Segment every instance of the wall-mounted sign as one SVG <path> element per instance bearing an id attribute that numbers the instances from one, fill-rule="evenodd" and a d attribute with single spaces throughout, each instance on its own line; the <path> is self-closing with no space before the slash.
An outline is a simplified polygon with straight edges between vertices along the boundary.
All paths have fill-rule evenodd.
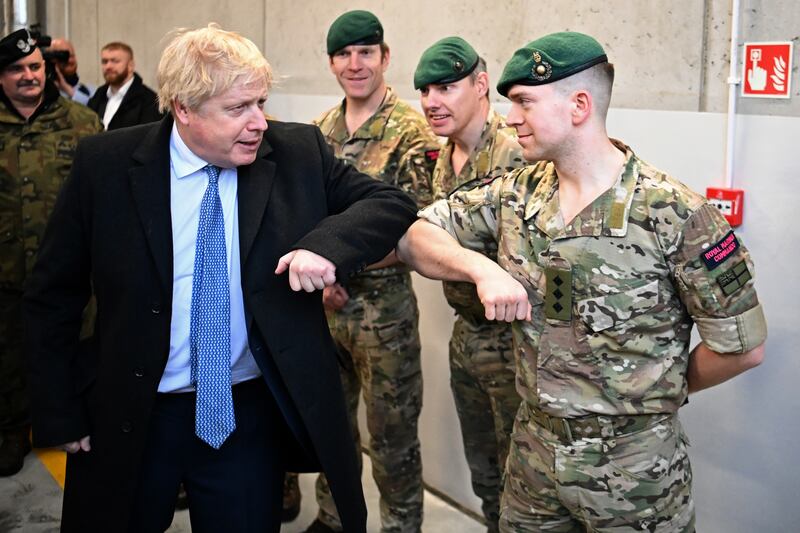
<path id="1" fill-rule="evenodd" d="M 774 98 L 790 98 L 790 88 L 791 82 L 793 42 L 757 42 L 744 44 L 744 60 L 742 82 L 742 96 L 751 97 Z"/>

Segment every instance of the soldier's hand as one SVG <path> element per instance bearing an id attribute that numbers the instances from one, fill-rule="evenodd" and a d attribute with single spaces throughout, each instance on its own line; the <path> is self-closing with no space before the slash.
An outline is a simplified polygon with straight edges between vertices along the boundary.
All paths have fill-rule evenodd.
<path id="1" fill-rule="evenodd" d="M 57 447 L 58 448 L 68 453 L 73 454 L 79 451 L 89 452 L 91 449 L 90 440 L 90 436 L 87 435 L 79 440 L 63 444 Z"/>
<path id="2" fill-rule="evenodd" d="M 323 288 L 323 303 L 326 308 L 333 310 L 341 310 L 349 299 L 349 295 L 346 289 L 340 284 L 337 283 L 332 286 Z"/>
<path id="3" fill-rule="evenodd" d="M 332 285 L 336 282 L 335 265 L 327 259 L 310 251 L 301 249 L 292 251 L 280 258 L 275 273 L 279 275 L 288 270 L 290 287 L 295 291 L 305 290 L 307 292 L 312 292 Z"/>
<path id="4" fill-rule="evenodd" d="M 531 308 L 527 292 L 523 286 L 503 269 L 499 267 L 476 282 L 478 295 L 485 309 L 485 317 L 489 320 L 512 322 L 516 320 L 531 320 Z"/>

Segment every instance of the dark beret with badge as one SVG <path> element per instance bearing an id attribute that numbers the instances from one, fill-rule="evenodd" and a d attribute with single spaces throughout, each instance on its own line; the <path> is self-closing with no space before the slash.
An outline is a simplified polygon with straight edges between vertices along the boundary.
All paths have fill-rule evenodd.
<path id="1" fill-rule="evenodd" d="M 512 85 L 542 85 L 554 82 L 571 76 L 598 64 L 607 62 L 608 58 L 600 43 L 590 36 L 575 32 L 559 32 L 550 34 L 533 41 L 516 51 L 505 67 L 497 86 L 498 92 L 506 97 Z"/>
<path id="2" fill-rule="evenodd" d="M 36 48 L 36 41 L 27 29 L 19 29 L 4 37 L 0 42 L 0 70 L 4 69 L 9 65 L 31 54 Z"/>
<path id="3" fill-rule="evenodd" d="M 371 45 L 383 43 L 384 33 L 382 25 L 376 16 L 369 11 L 361 10 L 355 10 L 344 13 L 335 20 L 328 31 L 327 40 L 327 55 L 332 55 L 348 45 Z"/>
<path id="4" fill-rule="evenodd" d="M 414 74 L 414 86 L 417 91 L 430 84 L 444 84 L 459 81 L 473 72 L 479 63 L 479 56 L 472 46 L 460 37 L 453 36 L 442 39 L 436 42 L 423 53 Z"/>

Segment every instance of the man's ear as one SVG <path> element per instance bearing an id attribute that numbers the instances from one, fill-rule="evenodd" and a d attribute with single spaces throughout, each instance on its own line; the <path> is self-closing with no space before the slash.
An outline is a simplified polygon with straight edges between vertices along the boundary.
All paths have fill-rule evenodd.
<path id="1" fill-rule="evenodd" d="M 488 73 L 484 72 L 481 72 L 476 75 L 475 84 L 479 92 L 479 95 L 482 97 L 487 95 L 489 90 L 489 82 Z"/>
<path id="2" fill-rule="evenodd" d="M 390 60 L 390 49 L 387 44 L 386 49 L 382 51 L 382 62 L 383 70 L 385 73 L 388 68 Z"/>
<path id="3" fill-rule="evenodd" d="M 172 105 L 173 115 L 175 121 L 185 126 L 189 125 L 190 117 L 190 112 L 189 108 L 178 100 L 173 98 Z"/>
<path id="4" fill-rule="evenodd" d="M 572 96 L 572 116 L 574 125 L 580 125 L 590 118 L 593 112 L 594 103 L 591 93 L 584 89 L 581 89 L 574 92 Z"/>

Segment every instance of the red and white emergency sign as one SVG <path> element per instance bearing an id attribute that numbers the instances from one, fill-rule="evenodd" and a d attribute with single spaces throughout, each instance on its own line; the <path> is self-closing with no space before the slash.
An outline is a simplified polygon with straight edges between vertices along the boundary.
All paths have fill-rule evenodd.
<path id="1" fill-rule="evenodd" d="M 744 44 L 744 60 L 742 82 L 742 96 L 749 97 L 774 98 L 790 98 L 793 43 L 789 42 L 756 42 Z"/>

